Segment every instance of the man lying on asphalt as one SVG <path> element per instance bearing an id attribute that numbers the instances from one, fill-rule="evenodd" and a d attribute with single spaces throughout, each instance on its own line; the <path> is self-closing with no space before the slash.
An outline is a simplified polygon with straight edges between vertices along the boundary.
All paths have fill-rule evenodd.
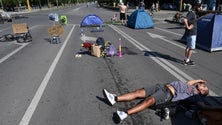
<path id="1" fill-rule="evenodd" d="M 129 115 L 140 112 L 151 106 L 156 106 L 167 103 L 172 102 L 174 102 L 186 99 L 195 95 L 205 96 L 209 94 L 209 90 L 207 86 L 205 84 L 206 81 L 202 80 L 193 80 L 186 82 L 176 81 L 169 83 L 161 85 L 162 84 L 157 84 L 153 86 L 147 86 L 141 89 L 136 90 L 132 92 L 117 96 L 116 95 L 109 92 L 105 89 L 103 89 L 104 96 L 105 96 L 110 103 L 112 105 L 113 105 L 118 102 L 131 101 L 138 98 L 140 99 L 144 99 L 143 101 L 134 107 L 129 109 L 125 111 L 121 111 L 117 110 L 117 116 L 118 116 L 120 120 L 124 120 Z"/>

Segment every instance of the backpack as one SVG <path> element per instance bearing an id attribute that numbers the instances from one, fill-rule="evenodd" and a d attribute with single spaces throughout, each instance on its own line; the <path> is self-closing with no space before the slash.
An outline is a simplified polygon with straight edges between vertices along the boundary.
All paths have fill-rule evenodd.
<path id="1" fill-rule="evenodd" d="M 106 54 L 108 56 L 114 56 L 117 52 L 115 47 L 112 43 L 108 48 Z"/>
<path id="2" fill-rule="evenodd" d="M 105 43 L 104 38 L 100 37 L 98 37 L 96 41 L 97 46 L 98 45 L 102 45 L 101 46 L 103 49 L 105 47 Z"/>

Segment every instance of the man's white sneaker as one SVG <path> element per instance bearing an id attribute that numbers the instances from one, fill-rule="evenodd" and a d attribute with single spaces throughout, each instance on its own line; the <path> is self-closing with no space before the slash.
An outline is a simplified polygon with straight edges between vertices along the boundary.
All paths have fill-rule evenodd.
<path id="1" fill-rule="evenodd" d="M 103 89 L 103 92 L 106 98 L 107 98 L 111 105 L 114 105 L 116 103 L 115 98 L 116 95 L 114 94 L 109 93 L 106 89 Z"/>
<path id="2" fill-rule="evenodd" d="M 120 120 L 125 120 L 123 119 L 127 118 L 128 114 L 123 111 L 118 111 L 117 109 L 117 114 Z"/>

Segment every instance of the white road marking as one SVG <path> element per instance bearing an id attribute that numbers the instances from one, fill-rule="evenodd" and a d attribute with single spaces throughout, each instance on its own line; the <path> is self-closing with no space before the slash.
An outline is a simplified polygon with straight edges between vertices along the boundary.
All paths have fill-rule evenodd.
<path id="1" fill-rule="evenodd" d="M 21 46 L 13 51 L 2 58 L 0 60 L 0 64 L 15 54 L 29 44 L 31 43 L 18 43 L 12 42 L 10 43 L 21 45 Z M 37 26 L 33 26 L 28 29 L 33 29 L 39 26 L 38 24 Z M 6 29 L 8 29 L 7 27 Z M 5 30 L 5 29 L 4 28 L 4 30 Z M 9 45 L 10 45 L 10 44 L 9 43 Z"/>
<path id="2" fill-rule="evenodd" d="M 127 40 L 134 45 L 136 44 L 136 47 L 142 51 L 145 51 L 152 52 L 152 50 L 143 45 L 139 42 L 131 37 L 127 34 L 119 29 L 113 25 L 110 26 L 114 29 L 114 30 L 120 34 L 125 38 L 127 38 Z M 158 55 L 157 55 L 153 53 L 149 53 L 152 54 L 151 59 L 152 59 L 157 63 L 163 67 L 163 68 L 169 72 L 178 79 L 182 81 L 187 81 L 183 76 L 179 75 L 178 74 L 178 73 L 172 70 L 173 68 L 171 69 L 165 65 L 161 61 L 165 60 L 160 58 L 159 59 Z M 180 74 L 184 74 L 183 73 L 181 70 Z"/>
<path id="3" fill-rule="evenodd" d="M 173 42 L 164 38 L 165 37 L 157 34 L 147 32 L 148 36 L 149 35 L 153 38 L 158 38 L 164 41 L 174 45 L 185 50 L 187 48 L 183 46 Z M 197 53 L 197 52 L 193 50 L 193 53 Z"/>
<path id="4" fill-rule="evenodd" d="M 90 41 L 96 41 L 97 37 L 91 37 L 83 35 L 83 36 L 80 37 L 80 38 L 83 42 Z"/>
<path id="5" fill-rule="evenodd" d="M 1 32 L 3 32 L 5 30 L 11 29 L 8 27 L 6 28 L 5 28 L 1 30 L 0 31 Z"/>
<path id="6" fill-rule="evenodd" d="M 183 37 L 182 36 L 184 35 L 178 33 L 172 32 L 161 28 L 155 27 L 153 28 L 159 30 L 169 33 L 179 36 Z"/>
<path id="7" fill-rule="evenodd" d="M 70 38 L 75 27 L 75 26 L 74 24 L 68 35 L 62 46 L 54 60 L 51 65 L 48 71 L 39 87 L 35 95 L 26 111 L 22 119 L 19 124 L 20 125 L 28 125 L 37 106 L 40 100 L 47 85 L 53 73 L 54 69 L 55 69 L 58 62 L 68 42 L 68 41 Z"/>
<path id="8" fill-rule="evenodd" d="M 179 80 L 182 81 L 192 80 L 195 78 L 193 78 L 184 72 L 182 71 L 178 68 L 166 60 L 162 58 L 158 57 L 158 55 L 154 53 L 149 53 L 152 55 L 151 58 L 154 61 L 162 67 L 167 71 L 170 73 Z M 145 46 L 141 44 L 141 43 L 134 39 L 130 36 L 115 26 L 113 25 L 109 25 L 110 27 L 118 33 L 125 38 L 131 43 L 137 47 L 140 51 L 145 51 L 152 52 L 152 50 Z M 210 91 L 210 95 L 213 96 L 217 96 L 217 94 L 211 90 Z"/>
<path id="9" fill-rule="evenodd" d="M 84 7 L 82 6 L 83 7 L 79 7 L 71 10 L 65 13 L 68 14 L 73 14 L 73 13 L 78 11 L 82 8 Z"/>
<path id="10" fill-rule="evenodd" d="M 2 58 L 0 60 L 0 64 L 6 60 L 19 51 L 29 44 L 30 43 L 24 43 L 23 45 L 16 49 L 12 52 L 8 54 Z"/>

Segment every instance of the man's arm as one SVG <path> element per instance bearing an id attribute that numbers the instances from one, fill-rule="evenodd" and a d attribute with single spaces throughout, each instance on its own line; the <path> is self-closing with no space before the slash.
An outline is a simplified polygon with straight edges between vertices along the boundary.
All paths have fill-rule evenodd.
<path id="1" fill-rule="evenodd" d="M 188 24 L 188 19 L 186 17 L 184 20 L 184 24 L 186 29 L 191 30 L 193 28 L 193 24 L 189 25 Z"/>
<path id="2" fill-rule="evenodd" d="M 187 82 L 187 84 L 191 85 L 195 85 L 197 83 L 206 83 L 206 81 L 204 80 L 199 79 L 197 80 L 192 80 Z"/>

